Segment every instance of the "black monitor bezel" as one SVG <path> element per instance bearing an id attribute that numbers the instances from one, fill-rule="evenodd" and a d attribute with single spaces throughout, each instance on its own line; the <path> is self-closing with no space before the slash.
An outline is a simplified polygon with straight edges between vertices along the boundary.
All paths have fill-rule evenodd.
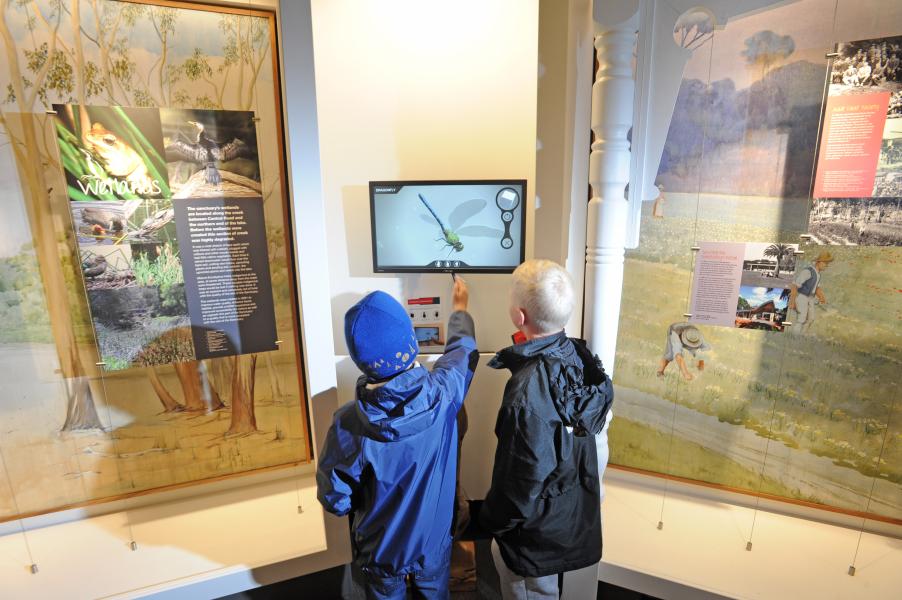
<path id="1" fill-rule="evenodd" d="M 377 263 L 375 224 L 375 201 L 374 188 L 378 186 L 396 186 L 433 185 L 437 186 L 458 185 L 517 185 L 522 186 L 522 203 L 524 212 L 521 219 L 520 236 L 520 259 L 519 264 L 526 260 L 526 238 L 527 179 L 477 179 L 475 180 L 407 180 L 385 181 L 369 181 L 369 187 L 372 265 L 374 273 L 468 273 L 509 274 L 515 270 L 517 266 L 507 267 L 466 267 L 460 268 L 426 269 L 422 267 L 388 267 L 380 268 Z"/>

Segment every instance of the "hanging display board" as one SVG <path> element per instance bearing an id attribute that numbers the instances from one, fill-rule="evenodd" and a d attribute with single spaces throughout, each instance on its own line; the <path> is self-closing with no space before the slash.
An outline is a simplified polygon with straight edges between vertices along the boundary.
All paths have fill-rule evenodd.
<path id="1" fill-rule="evenodd" d="M 694 323 L 778 332 L 783 331 L 789 309 L 795 305 L 794 293 L 803 282 L 793 280 L 798 244 L 765 243 L 701 242 L 697 248 L 690 305 L 690 322 Z"/>
<path id="2" fill-rule="evenodd" d="M 830 81 L 827 94 L 814 192 L 815 198 L 856 197 L 902 197 L 902 138 L 902 70 L 902 36 L 838 43 L 830 67 Z"/>
<path id="3" fill-rule="evenodd" d="M 277 337 L 271 286 L 256 134 L 253 112 L 54 105 L 57 140 L 66 180 L 88 299 L 104 369 L 113 370 L 275 350 Z"/>
<path id="4" fill-rule="evenodd" d="M 863 245 L 902 245 L 902 35 L 840 43 L 836 45 L 830 61 L 813 194 L 814 204 L 811 216 L 811 233 L 818 242 Z"/>

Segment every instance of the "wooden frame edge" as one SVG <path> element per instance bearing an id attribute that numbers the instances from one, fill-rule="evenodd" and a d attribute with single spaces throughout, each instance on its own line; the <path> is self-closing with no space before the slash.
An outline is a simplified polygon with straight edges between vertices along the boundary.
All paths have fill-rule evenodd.
<path id="1" fill-rule="evenodd" d="M 306 384 L 306 366 L 300 342 L 299 290 L 293 236 L 294 226 L 289 208 L 288 165 L 285 147 L 284 108 L 282 90 L 282 75 L 279 58 L 279 42 L 276 11 L 272 9 L 246 8 L 202 2 L 190 2 L 182 0 L 118 0 L 128 3 L 243 16 L 266 18 L 270 29 L 270 52 L 272 64 L 277 136 L 280 170 L 280 182 L 282 197 L 283 229 L 289 274 L 292 317 L 292 329 L 298 380 L 298 387 L 301 397 L 301 425 L 305 440 L 305 456 L 296 461 L 173 484 L 61 505 L 53 508 L 27 512 L 0 518 L 0 524 L 140 497 L 245 477 L 250 475 L 290 469 L 313 464 L 315 454 L 314 449 L 315 441 L 311 437 L 309 396 Z"/>
<path id="2" fill-rule="evenodd" d="M 873 513 L 844 509 L 828 505 L 761 492 L 754 492 L 749 490 L 662 473 L 613 463 L 609 463 L 608 467 L 618 470 L 657 478 L 720 491 L 738 494 L 754 498 L 760 498 L 772 501 L 785 503 L 828 512 L 896 525 L 902 526 L 902 520 Z"/>

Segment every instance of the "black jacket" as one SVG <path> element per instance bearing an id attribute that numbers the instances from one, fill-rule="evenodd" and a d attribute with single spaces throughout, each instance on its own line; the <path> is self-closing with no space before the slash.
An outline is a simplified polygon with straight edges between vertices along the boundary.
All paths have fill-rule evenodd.
<path id="1" fill-rule="evenodd" d="M 601 556 L 600 494 L 595 435 L 601 431 L 613 399 L 613 388 L 597 357 L 593 356 L 582 340 L 568 338 L 562 333 L 537 339 L 502 350 L 488 364 L 494 368 L 508 368 L 513 373 L 506 386 L 495 429 L 498 440 L 491 486 L 480 513 L 480 523 L 495 537 L 507 567 L 519 576 L 538 577 L 583 568 L 598 562 Z"/>

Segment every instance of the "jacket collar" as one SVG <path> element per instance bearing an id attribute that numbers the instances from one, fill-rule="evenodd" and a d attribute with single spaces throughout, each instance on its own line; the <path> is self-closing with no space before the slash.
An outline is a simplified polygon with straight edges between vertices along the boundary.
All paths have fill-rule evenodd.
<path id="1" fill-rule="evenodd" d="M 553 353 L 556 348 L 561 346 L 567 338 L 564 330 L 554 334 L 534 339 L 523 343 L 510 346 L 501 350 L 489 361 L 488 366 L 497 369 L 505 368 L 515 370 L 524 363 L 529 361 L 538 356 Z"/>
<path id="2" fill-rule="evenodd" d="M 434 406 L 440 397 L 433 393 L 428 371 L 421 366 L 415 366 L 375 388 L 370 387 L 365 376 L 359 377 L 356 389 L 356 406 L 358 417 L 371 437 L 384 441 L 392 441 L 416 434 L 428 427 L 437 417 Z"/>

